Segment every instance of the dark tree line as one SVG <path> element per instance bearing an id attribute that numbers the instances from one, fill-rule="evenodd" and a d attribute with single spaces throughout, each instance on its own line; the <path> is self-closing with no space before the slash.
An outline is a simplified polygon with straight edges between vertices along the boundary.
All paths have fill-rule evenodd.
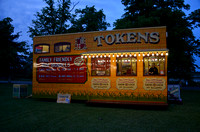
<path id="1" fill-rule="evenodd" d="M 32 62 L 31 63 L 32 57 L 31 59 L 30 54 L 31 54 L 28 49 L 30 48 L 25 41 L 19 42 L 16 40 L 19 38 L 20 34 L 20 32 L 16 33 L 18 34 L 14 34 L 14 28 L 12 24 L 11 25 L 12 19 L 10 18 L 6 18 L 0 21 L 0 39 L 1 43 L 0 54 L 0 61 L 1 59 L 0 70 L 1 68 L 0 77 L 1 79 L 6 80 L 8 79 L 9 81 L 15 77 L 22 77 L 23 75 L 23 78 L 31 78 Z"/>
<path id="2" fill-rule="evenodd" d="M 184 3 L 184 0 L 122 0 L 122 3 L 125 7 L 123 16 L 119 19 L 114 22 L 114 29 L 116 29 L 146 27 L 163 26 L 167 26 L 168 37 L 167 40 L 167 47 L 169 50 L 168 75 L 170 77 L 184 79 L 189 80 L 191 73 L 195 71 L 195 67 L 199 67 L 195 64 L 194 55 L 200 56 L 200 40 L 194 36 L 192 30 L 200 27 L 200 9 L 196 10 L 192 12 L 187 16 L 183 11 L 183 9 L 187 10 L 191 9 L 189 5 Z M 29 28 L 30 37 L 38 36 L 43 35 L 49 35 L 67 33 L 77 32 L 96 31 L 105 30 L 111 25 L 106 22 L 106 15 L 104 14 L 102 9 L 100 10 L 95 9 L 95 6 L 89 7 L 87 6 L 83 9 L 75 9 L 78 3 L 73 3 L 69 0 L 44 0 L 46 6 L 42 8 L 40 12 L 36 12 L 34 21 L 32 19 L 32 24 Z M 4 44 L 4 50 L 0 49 L 0 55 L 1 59 L 5 65 L 1 66 L 5 71 L 1 72 L 1 76 L 10 78 L 13 73 L 16 72 L 23 71 L 20 73 L 27 73 L 31 74 L 32 70 L 31 68 L 32 62 L 32 54 L 28 52 L 27 42 L 18 42 L 15 40 L 19 37 L 19 33 L 13 35 L 14 28 L 11 24 L 12 19 L 8 18 L 4 18 L 0 23 L 1 36 L 0 37 Z M 76 11 L 73 15 L 72 11 Z"/>

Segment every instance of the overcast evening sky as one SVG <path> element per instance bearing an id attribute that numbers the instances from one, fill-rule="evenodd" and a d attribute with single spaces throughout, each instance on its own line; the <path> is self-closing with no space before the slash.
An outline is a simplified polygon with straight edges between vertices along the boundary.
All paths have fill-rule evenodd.
<path id="1" fill-rule="evenodd" d="M 0 0 L 0 20 L 7 17 L 11 17 L 13 20 L 12 24 L 14 25 L 15 29 L 15 33 L 22 31 L 19 41 L 25 41 L 29 43 L 30 44 L 32 44 L 32 40 L 27 32 L 28 30 L 28 26 L 31 26 L 33 18 L 34 19 L 35 19 L 34 15 L 37 11 L 41 11 L 42 8 L 46 6 L 45 2 L 42 0 Z M 75 8 L 76 9 L 81 9 L 85 8 L 86 5 L 91 6 L 95 5 L 95 8 L 98 10 L 103 9 L 104 13 L 106 16 L 106 21 L 112 25 L 106 30 L 112 30 L 113 28 L 113 22 L 117 19 L 121 18 L 122 14 L 124 14 L 124 7 L 121 2 L 121 0 L 105 0 L 107 1 L 99 0 L 71 0 L 72 3 L 80 2 L 79 3 Z M 190 5 L 191 6 L 189 11 L 185 11 L 186 15 L 187 15 L 191 12 L 199 8 L 200 8 L 200 0 L 185 0 L 185 3 Z M 196 37 L 199 38 L 200 34 L 199 29 L 195 29 L 193 32 Z M 200 58 L 195 57 L 197 61 L 196 60 L 196 64 L 200 66 Z"/>

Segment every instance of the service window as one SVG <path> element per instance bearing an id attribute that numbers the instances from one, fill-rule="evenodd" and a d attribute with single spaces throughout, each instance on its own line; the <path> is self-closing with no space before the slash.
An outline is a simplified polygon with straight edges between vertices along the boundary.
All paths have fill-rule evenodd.
<path id="1" fill-rule="evenodd" d="M 57 52 L 55 53 L 60 52 L 70 52 L 71 50 L 71 43 L 65 42 L 62 42 L 54 44 L 54 52 Z"/>
<path id="2" fill-rule="evenodd" d="M 91 58 L 91 75 L 94 76 L 110 76 L 110 58 Z"/>
<path id="3" fill-rule="evenodd" d="M 120 57 L 116 59 L 117 67 L 117 76 L 136 76 L 137 74 L 137 59 L 134 57 Z"/>
<path id="4" fill-rule="evenodd" d="M 34 48 L 35 53 L 49 53 L 50 52 L 50 48 L 49 44 L 38 44 L 36 45 L 35 46 L 35 50 Z"/>
<path id="5" fill-rule="evenodd" d="M 167 74 L 165 72 L 165 57 L 163 56 L 153 56 L 149 57 L 144 57 L 143 63 L 144 65 L 144 75 L 163 75 Z"/>

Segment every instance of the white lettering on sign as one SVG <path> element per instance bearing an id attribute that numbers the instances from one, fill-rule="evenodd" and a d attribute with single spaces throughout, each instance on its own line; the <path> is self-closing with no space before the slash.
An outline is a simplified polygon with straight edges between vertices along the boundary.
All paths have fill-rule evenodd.
<path id="1" fill-rule="evenodd" d="M 115 43 L 115 44 L 119 44 L 136 43 L 141 43 L 141 40 L 144 40 L 145 43 L 157 44 L 160 41 L 159 34 L 158 32 L 151 32 L 153 33 L 146 32 L 143 34 L 139 32 L 138 33 L 132 32 L 128 32 L 130 33 L 121 33 L 123 34 L 116 33 L 115 35 L 109 34 L 104 37 L 103 35 L 97 36 L 94 37 L 94 41 L 97 41 L 97 46 L 103 46 L 102 44 L 102 40 L 104 40 L 106 44 L 111 45 Z"/>

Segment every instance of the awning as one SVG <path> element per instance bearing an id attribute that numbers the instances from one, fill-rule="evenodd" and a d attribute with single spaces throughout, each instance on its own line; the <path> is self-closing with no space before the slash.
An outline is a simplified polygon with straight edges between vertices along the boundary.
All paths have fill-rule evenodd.
<path id="1" fill-rule="evenodd" d="M 130 54 L 131 52 L 131 54 L 136 53 L 140 53 L 147 52 L 152 53 L 163 52 L 167 52 L 170 50 L 166 49 L 143 49 L 141 50 L 119 50 L 105 51 L 90 51 L 81 53 L 81 55 L 85 55 L 100 54 L 128 54 L 126 53 Z"/>

